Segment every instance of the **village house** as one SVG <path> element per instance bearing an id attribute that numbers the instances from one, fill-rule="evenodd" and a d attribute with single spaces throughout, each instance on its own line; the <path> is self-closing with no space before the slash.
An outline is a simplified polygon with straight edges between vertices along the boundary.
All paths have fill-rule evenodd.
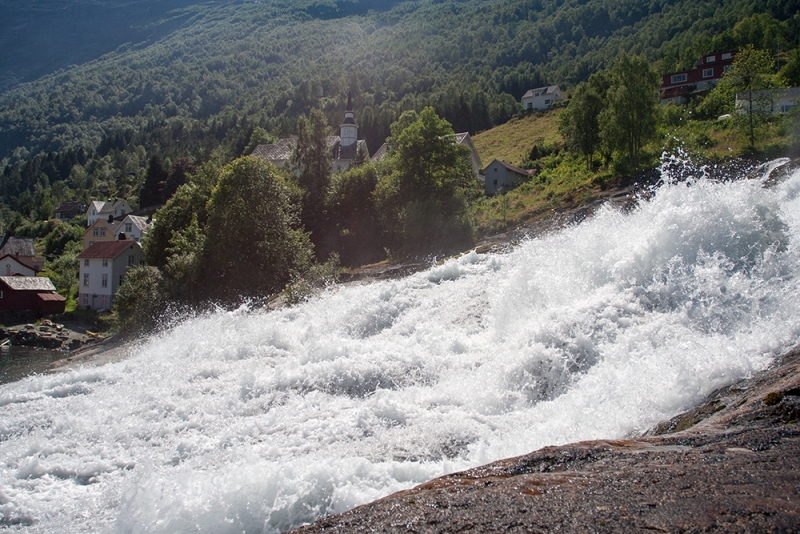
<path id="1" fill-rule="evenodd" d="M 673 102 L 677 104 L 685 104 L 688 100 L 690 93 L 710 88 L 714 86 L 732 66 L 735 51 L 728 51 L 703 56 L 697 62 L 694 69 L 667 74 L 662 76 L 662 83 L 660 89 L 661 104 L 664 105 Z"/>
<path id="2" fill-rule="evenodd" d="M 786 89 L 768 89 L 752 91 L 753 109 L 757 112 L 770 114 L 787 113 L 800 99 L 800 86 Z M 746 92 L 736 93 L 735 102 L 735 113 L 744 114 L 750 110 L 750 94 Z"/>
<path id="3" fill-rule="evenodd" d="M 14 256 L 6 254 L 0 257 L 0 274 L 6 276 L 35 276 L 36 272 L 34 268 L 15 258 Z"/>
<path id="4" fill-rule="evenodd" d="M 37 256 L 34 247 L 33 238 L 23 238 L 4 235 L 0 241 L 0 258 L 10 257 L 20 264 L 32 269 L 35 273 L 41 271 L 43 267 L 45 259 L 41 256 Z"/>
<path id="5" fill-rule="evenodd" d="M 83 239 L 83 249 L 85 250 L 97 242 L 109 241 L 113 241 L 117 240 L 117 230 L 121 225 L 121 221 L 117 221 L 110 217 L 108 218 L 98 219 L 84 232 Z"/>
<path id="6" fill-rule="evenodd" d="M 482 181 L 481 173 L 482 163 L 479 155 L 468 132 L 464 132 L 455 134 L 454 143 L 465 146 L 470 150 L 470 160 L 476 179 Z M 379 162 L 388 154 L 389 146 L 385 142 L 375 153 L 372 157 L 371 160 L 375 162 Z"/>
<path id="7" fill-rule="evenodd" d="M 105 241 L 96 243 L 85 250 L 79 256 L 79 286 L 78 305 L 86 309 L 110 309 L 113 303 L 113 298 L 122 282 L 125 275 L 130 268 L 143 264 L 144 256 L 141 246 L 133 240 L 123 241 Z"/>
<path id="8" fill-rule="evenodd" d="M 118 240 L 132 240 L 139 243 L 152 225 L 152 219 L 129 214 L 115 227 L 115 238 Z"/>
<path id="9" fill-rule="evenodd" d="M 114 219 L 120 219 L 133 211 L 125 200 L 116 199 L 105 201 L 92 201 L 87 212 L 87 227 L 91 226 L 99 219 L 106 219 L 110 216 Z"/>
<path id="10" fill-rule="evenodd" d="M 524 169 L 510 165 L 499 160 L 495 159 L 485 168 L 485 195 L 490 196 L 506 193 L 526 181 L 536 173 L 536 169 L 530 170 Z"/>
<path id="11" fill-rule="evenodd" d="M 328 136 L 326 140 L 331 155 L 333 171 L 347 171 L 360 152 L 364 160 L 368 161 L 370 157 L 368 148 L 365 140 L 358 140 L 358 126 L 354 119 L 351 98 L 348 94 L 348 102 L 344 119 L 340 126 L 340 136 Z M 284 138 L 273 144 L 266 144 L 258 145 L 251 154 L 271 162 L 277 166 L 287 167 L 297 142 L 296 138 Z"/>
<path id="12" fill-rule="evenodd" d="M 565 99 L 558 85 L 549 86 L 532 89 L 526 92 L 521 99 L 522 109 L 529 110 L 544 110 L 549 108 L 556 102 L 561 101 Z"/>
<path id="13" fill-rule="evenodd" d="M 24 276 L 0 276 L 0 311 L 27 311 L 31 310 L 42 316 L 63 313 L 65 309 L 66 298 L 56 293 L 56 288 L 48 277 Z"/>
<path id="14" fill-rule="evenodd" d="M 71 201 L 65 203 L 55 210 L 55 218 L 67 223 L 73 218 L 81 214 L 85 213 L 87 209 L 86 205 L 79 201 Z"/>

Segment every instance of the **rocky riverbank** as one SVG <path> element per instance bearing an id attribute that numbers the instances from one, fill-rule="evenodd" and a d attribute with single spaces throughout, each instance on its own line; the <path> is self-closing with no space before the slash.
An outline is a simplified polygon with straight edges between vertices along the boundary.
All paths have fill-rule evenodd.
<path id="1" fill-rule="evenodd" d="M 0 328 L 0 340 L 11 345 L 32 347 L 53 350 L 71 351 L 97 340 L 97 336 L 89 333 L 84 329 L 81 331 L 68 327 L 63 324 L 44 319 L 38 324 L 32 323 Z"/>
<path id="2" fill-rule="evenodd" d="M 601 532 L 655 531 L 660 532 L 798 532 L 800 525 L 800 346 L 784 354 L 769 370 L 712 394 L 703 405 L 664 423 L 642 437 L 615 441 L 592 441 L 544 449 L 463 472 L 451 474 L 344 513 L 321 519 L 294 532 L 306 534 L 320 532 Z"/>

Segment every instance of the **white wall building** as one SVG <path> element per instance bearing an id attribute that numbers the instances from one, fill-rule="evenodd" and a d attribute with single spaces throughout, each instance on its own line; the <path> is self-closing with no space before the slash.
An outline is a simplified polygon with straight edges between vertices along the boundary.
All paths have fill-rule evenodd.
<path id="1" fill-rule="evenodd" d="M 121 236 L 124 235 L 125 239 L 134 241 L 140 244 L 142 239 L 152 225 L 152 220 L 147 218 L 133 215 L 127 215 L 115 229 L 115 236 L 117 240 L 120 240 Z"/>
<path id="2" fill-rule="evenodd" d="M 768 113 L 775 114 L 788 112 L 800 99 L 800 86 L 786 89 L 768 89 L 752 91 L 753 110 L 762 113 Z M 736 113 L 747 113 L 750 105 L 750 95 L 748 92 L 736 93 L 735 107 Z"/>
<path id="3" fill-rule="evenodd" d="M 90 309 L 110 309 L 113 303 L 113 298 L 128 270 L 134 266 L 143 264 L 144 256 L 141 246 L 134 241 L 113 241 L 97 242 L 82 252 L 79 256 L 79 287 L 78 304 L 81 308 Z"/>
<path id="4" fill-rule="evenodd" d="M 91 226 L 95 221 L 101 218 L 108 219 L 109 215 L 114 219 L 120 218 L 133 211 L 125 200 L 116 199 L 112 201 L 92 201 L 87 211 L 87 227 Z"/>
<path id="5" fill-rule="evenodd" d="M 528 90 L 523 96 L 521 100 L 522 105 L 525 110 L 543 110 L 547 109 L 554 103 L 565 99 L 558 85 L 544 87 Z"/>
<path id="6" fill-rule="evenodd" d="M 495 159 L 485 168 L 485 193 L 488 197 L 500 193 L 505 193 L 513 189 L 527 180 L 537 172 L 533 170 L 522 169 L 505 163 L 499 160 Z"/>

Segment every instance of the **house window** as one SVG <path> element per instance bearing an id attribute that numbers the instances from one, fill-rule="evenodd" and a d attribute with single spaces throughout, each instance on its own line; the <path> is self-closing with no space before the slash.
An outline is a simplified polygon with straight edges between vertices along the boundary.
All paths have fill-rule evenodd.
<path id="1" fill-rule="evenodd" d="M 714 72 L 713 68 L 706 68 L 708 69 L 703 69 L 702 74 L 703 78 L 708 78 L 713 76 Z"/>
<path id="2" fill-rule="evenodd" d="M 100 235 L 101 237 L 105 237 L 106 233 L 106 229 L 105 228 L 101 228 L 100 231 Z"/>
<path id="3" fill-rule="evenodd" d="M 710 63 L 715 61 L 716 60 L 716 56 L 714 55 L 710 55 L 712 56 L 707 56 L 706 61 L 706 63 Z"/>
<path id="4" fill-rule="evenodd" d="M 550 105 L 551 103 L 551 99 L 546 99 L 544 102 L 545 105 Z"/>
<path id="5" fill-rule="evenodd" d="M 676 74 L 671 76 L 671 83 L 676 84 L 674 83 L 679 83 L 686 82 L 687 80 L 687 75 L 686 73 L 682 73 L 680 74 Z"/>
<path id="6" fill-rule="evenodd" d="M 102 295 L 102 307 L 107 307 L 107 295 L 103 294 L 105 295 Z"/>
<path id="7" fill-rule="evenodd" d="M 108 274 L 102 274 L 101 286 L 104 288 L 108 287 Z"/>
<path id="8" fill-rule="evenodd" d="M 493 185 L 496 186 L 497 186 L 498 182 L 499 181 L 495 179 L 493 182 Z"/>
<path id="9" fill-rule="evenodd" d="M 721 59 L 723 60 L 727 60 L 731 59 L 732 55 L 731 53 L 724 53 L 721 55 Z"/>
<path id="10" fill-rule="evenodd" d="M 527 104 L 527 108 L 530 109 L 532 109 L 533 105 L 532 107 L 532 102 L 528 102 Z"/>
<path id="11" fill-rule="evenodd" d="M 10 264 L 6 264 L 6 274 L 9 275 L 11 274 L 11 266 Z"/>
<path id="12" fill-rule="evenodd" d="M 1 289 L 0 291 L 0 299 L 3 299 L 4 297 L 3 291 Z"/>
<path id="13" fill-rule="evenodd" d="M 134 261 L 135 259 L 133 255 L 129 255 L 128 258 L 128 266 L 132 266 L 134 265 Z"/>
<path id="14" fill-rule="evenodd" d="M 541 93 L 540 92 L 536 92 L 534 95 L 534 97 L 539 97 Z"/>
<path id="15" fill-rule="evenodd" d="M 780 112 L 783 113 L 787 113 L 792 107 L 792 105 L 790 104 L 784 104 L 780 105 Z"/>
<path id="16" fill-rule="evenodd" d="M 118 285 L 121 285 L 123 281 L 123 276 L 125 275 L 119 275 L 119 278 Z"/>
<path id="17" fill-rule="evenodd" d="M 733 69 L 733 65 L 725 65 L 723 69 L 723 73 L 727 73 Z"/>
<path id="18" fill-rule="evenodd" d="M 125 226 L 125 232 L 129 232 L 128 233 L 132 232 L 132 223 L 126 223 Z"/>
<path id="19" fill-rule="evenodd" d="M 94 228 L 93 231 L 93 236 L 96 237 L 99 235 L 99 230 L 98 228 Z"/>
<path id="20" fill-rule="evenodd" d="M 83 283 L 84 287 L 88 287 L 89 285 L 89 273 L 84 273 L 84 278 Z"/>
<path id="21" fill-rule="evenodd" d="M 86 294 L 83 294 L 83 302 L 84 306 L 88 306 L 88 294 L 84 293 Z"/>
<path id="22" fill-rule="evenodd" d="M 84 261 L 84 265 L 85 267 L 89 267 L 90 260 L 87 258 L 85 258 Z"/>
<path id="23" fill-rule="evenodd" d="M 108 260 L 107 258 L 103 258 L 102 261 L 102 265 L 103 267 L 107 267 L 108 265 Z"/>

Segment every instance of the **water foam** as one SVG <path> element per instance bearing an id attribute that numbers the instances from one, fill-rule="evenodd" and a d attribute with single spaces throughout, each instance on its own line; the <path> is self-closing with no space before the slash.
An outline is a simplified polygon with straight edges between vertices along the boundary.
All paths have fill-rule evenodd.
<path id="1" fill-rule="evenodd" d="M 125 361 L 57 376 L 38 376 L 0 387 L 0 524 L 33 532 L 278 532 L 453 471 L 550 445 L 586 439 L 631 436 L 689 407 L 715 389 L 767 366 L 776 353 L 795 342 L 800 332 L 799 280 L 800 172 L 768 187 L 764 180 L 671 180 L 629 215 L 603 208 L 591 221 L 524 244 L 507 255 L 468 254 L 422 273 L 398 280 L 338 288 L 297 307 L 268 313 L 243 309 L 194 318 L 146 342 Z"/>

